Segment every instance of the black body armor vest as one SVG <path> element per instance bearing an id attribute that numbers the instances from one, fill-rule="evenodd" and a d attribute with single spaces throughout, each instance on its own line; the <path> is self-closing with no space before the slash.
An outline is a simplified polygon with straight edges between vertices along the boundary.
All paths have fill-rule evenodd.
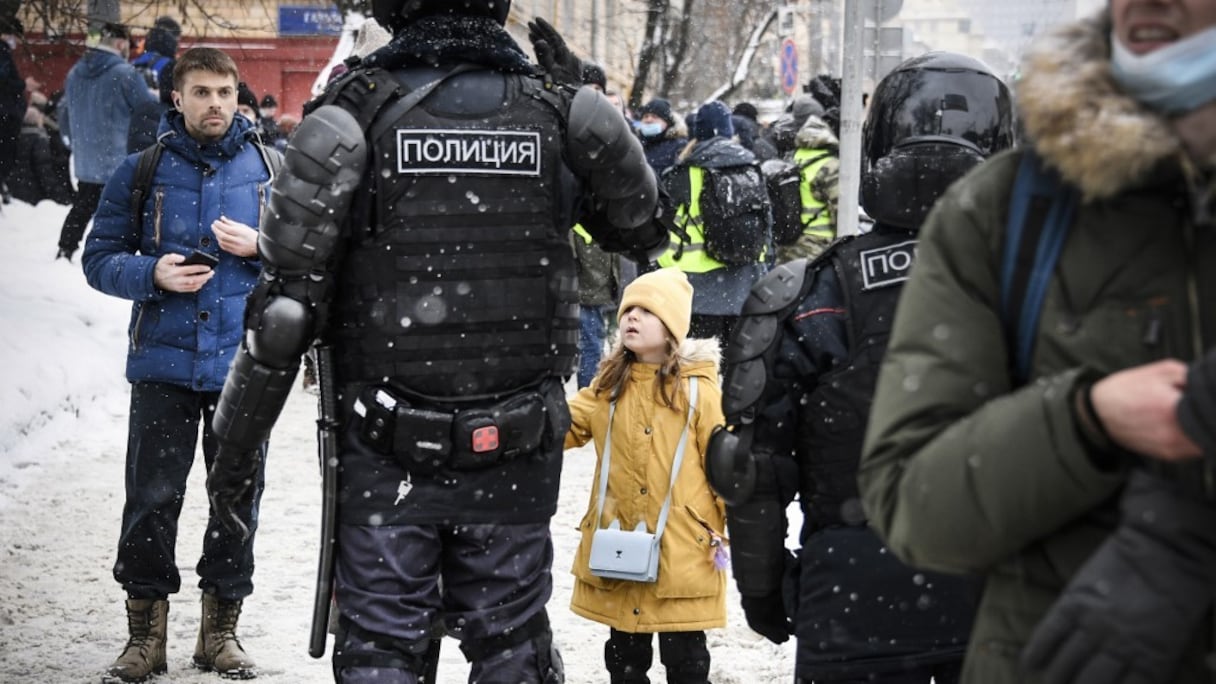
<path id="1" fill-rule="evenodd" d="M 573 211 L 572 174 L 562 159 L 567 101 L 530 77 L 498 74 L 506 82 L 502 108 L 460 116 L 431 114 L 425 101 L 395 119 L 376 122 L 369 133 L 374 162 L 364 186 L 374 190 L 355 203 L 349 242 L 341 265 L 332 332 L 337 348 L 338 369 L 344 382 L 389 382 L 406 393 L 429 399 L 456 401 L 503 395 L 573 371 L 577 350 L 579 315 L 576 267 L 567 237 Z M 431 99 L 450 102 L 460 96 L 452 81 L 436 87 Z M 390 102 L 383 118 L 395 116 Z"/>
<path id="2" fill-rule="evenodd" d="M 916 241 L 913 233 L 871 233 L 853 239 L 839 242 L 833 246 L 829 262 L 839 279 L 847 313 L 849 359 L 821 375 L 815 389 L 802 405 L 800 421 L 811 428 L 798 435 L 797 447 L 802 464 L 800 492 L 809 532 L 833 525 L 859 525 L 865 522 L 857 482 L 857 469 L 872 399 L 900 293 L 915 257 Z"/>

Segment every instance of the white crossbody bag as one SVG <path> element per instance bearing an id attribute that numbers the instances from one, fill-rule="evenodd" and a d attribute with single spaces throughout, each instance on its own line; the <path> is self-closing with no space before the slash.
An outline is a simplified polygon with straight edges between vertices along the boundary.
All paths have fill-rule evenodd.
<path id="1" fill-rule="evenodd" d="M 697 377 L 690 377 L 689 408 L 686 423 L 678 444 L 671 473 L 671 482 L 658 519 L 656 532 L 647 532 L 645 521 L 640 521 L 634 530 L 621 530 L 619 520 L 613 520 L 607 528 L 600 528 L 610 466 L 612 426 L 616 402 L 610 404 L 607 433 L 599 480 L 596 525 L 591 544 L 589 565 L 591 573 L 599 577 L 640 582 L 653 582 L 657 580 L 660 552 L 660 543 L 669 513 L 675 483 L 684 455 L 697 398 Z"/>

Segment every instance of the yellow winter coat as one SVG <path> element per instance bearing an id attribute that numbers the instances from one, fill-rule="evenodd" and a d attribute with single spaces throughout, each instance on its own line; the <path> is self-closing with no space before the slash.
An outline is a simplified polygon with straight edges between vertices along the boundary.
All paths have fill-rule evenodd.
<path id="1" fill-rule="evenodd" d="M 573 422 L 565 440 L 565 448 L 579 447 L 594 438 L 598 461 L 591 496 L 579 527 L 582 535 L 571 571 L 576 578 L 570 607 L 576 614 L 625 632 L 658 632 L 695 631 L 726 626 L 726 570 L 718 570 L 713 563 L 714 537 L 725 538 L 725 505 L 711 490 L 705 474 L 704 452 L 713 427 L 724 423 L 718 374 L 718 348 L 715 340 L 686 340 L 681 347 L 682 387 L 675 411 L 655 401 L 656 364 L 633 364 L 629 384 L 617 403 L 614 419 L 610 470 L 601 528 L 618 518 L 622 529 L 633 529 L 641 519 L 653 533 L 670 483 L 675 451 L 688 415 L 688 376 L 698 377 L 698 399 L 681 468 L 675 484 L 668 521 L 662 539 L 657 583 L 646 583 L 598 578 L 589 571 L 589 553 L 596 522 L 599 471 L 608 421 L 609 401 L 606 393 L 596 397 L 590 388 L 583 389 L 569 402 Z"/>

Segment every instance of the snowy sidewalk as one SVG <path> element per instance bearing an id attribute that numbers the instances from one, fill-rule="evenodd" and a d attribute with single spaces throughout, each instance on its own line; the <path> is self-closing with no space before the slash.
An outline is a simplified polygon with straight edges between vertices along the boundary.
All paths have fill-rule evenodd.
<path id="1" fill-rule="evenodd" d="M 110 574 L 121 516 L 128 391 L 123 369 L 129 303 L 102 295 L 87 287 L 78 263 L 51 262 L 65 208 L 45 201 L 35 208 L 16 201 L 0 213 L 0 232 L 7 248 L 0 255 L 0 352 L 5 360 L 6 378 L 0 385 L 0 681 L 63 684 L 95 682 L 125 644 L 124 595 Z M 315 438 L 315 397 L 296 390 L 272 435 L 256 556 L 255 592 L 246 602 L 240 629 L 243 643 L 260 666 L 259 683 L 310 684 L 332 681 L 328 656 L 317 661 L 307 656 L 320 504 Z M 566 453 L 559 510 L 552 523 L 555 548 L 554 595 L 548 607 L 570 684 L 606 682 L 601 656 L 608 628 L 573 615 L 568 608 L 572 579 L 568 571 L 578 540 L 576 527 L 586 507 L 595 454 L 589 447 Z M 183 591 L 171 598 L 168 647 L 169 674 L 155 681 L 182 684 L 215 684 L 220 678 L 190 668 L 199 617 L 196 564 L 207 506 L 200 451 L 181 518 L 178 549 Z M 792 681 L 793 643 L 774 646 L 746 628 L 731 580 L 728 628 L 708 633 L 714 684 L 765 684 Z M 464 683 L 469 669 L 454 640 L 445 640 L 438 680 L 443 684 Z M 656 650 L 652 681 L 664 681 Z"/>

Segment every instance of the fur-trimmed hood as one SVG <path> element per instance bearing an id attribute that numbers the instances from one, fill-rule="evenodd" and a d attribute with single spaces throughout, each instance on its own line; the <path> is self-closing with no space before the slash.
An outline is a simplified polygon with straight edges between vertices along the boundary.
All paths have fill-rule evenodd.
<path id="1" fill-rule="evenodd" d="M 679 348 L 678 353 L 680 357 L 681 365 L 687 367 L 695 364 L 708 363 L 712 364 L 714 375 L 718 372 L 721 362 L 721 349 L 717 338 L 686 338 Z"/>
<path id="2" fill-rule="evenodd" d="M 1016 84 L 1018 104 L 1024 128 L 1039 155 L 1059 170 L 1064 178 L 1078 187 L 1087 199 L 1105 199 L 1137 184 L 1162 163 L 1182 153 L 1182 144 L 1168 120 L 1121 91 L 1111 75 L 1110 14 L 1104 10 L 1090 19 L 1064 25 L 1035 42 L 1025 56 L 1021 79 Z"/>

